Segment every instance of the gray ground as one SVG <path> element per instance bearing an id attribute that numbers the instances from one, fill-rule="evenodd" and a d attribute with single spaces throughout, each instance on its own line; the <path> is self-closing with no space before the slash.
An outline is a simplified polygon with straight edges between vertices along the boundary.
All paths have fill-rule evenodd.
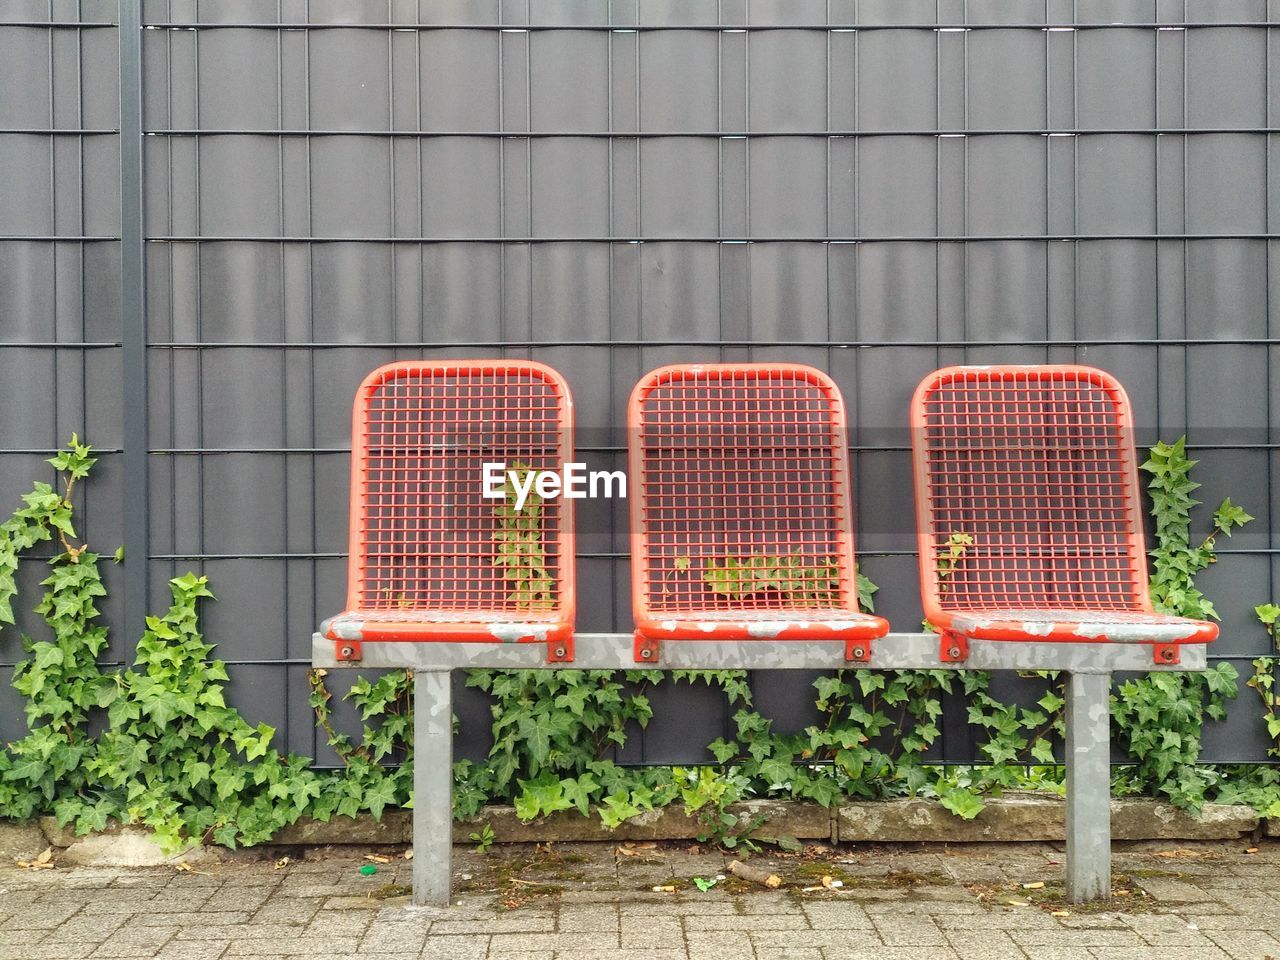
<path id="1" fill-rule="evenodd" d="M 447 909 L 405 907 L 409 867 L 402 850 L 381 850 L 376 876 L 360 875 L 368 850 L 315 851 L 280 864 L 253 852 L 185 869 L 0 868 L 0 960 L 103 957 L 208 960 L 217 958 L 311 956 L 386 960 L 488 958 L 511 960 L 713 960 L 857 960 L 995 960 L 1280 958 L 1280 842 L 1265 840 L 1254 854 L 1243 843 L 1129 844 L 1116 847 L 1115 904 L 1106 910 L 1065 907 L 1061 902 L 1059 846 L 1041 844 L 810 847 L 795 855 L 754 858 L 784 880 L 776 891 L 728 875 L 728 857 L 703 847 L 593 844 L 494 848 L 485 855 L 459 850 L 456 862 L 457 904 Z M 692 881 L 727 876 L 703 893 Z"/>

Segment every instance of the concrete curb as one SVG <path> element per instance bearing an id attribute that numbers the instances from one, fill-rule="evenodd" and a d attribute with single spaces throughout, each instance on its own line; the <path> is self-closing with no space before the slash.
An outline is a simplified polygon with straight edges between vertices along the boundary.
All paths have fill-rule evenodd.
<path id="1" fill-rule="evenodd" d="M 743 823 L 760 814 L 767 818 L 757 832 L 760 836 L 784 836 L 832 842 L 974 842 L 1060 841 L 1065 839 L 1065 802 L 1057 796 L 1011 794 L 990 800 L 976 819 L 966 821 L 949 812 L 937 800 L 911 799 L 849 803 L 831 809 L 800 801 L 753 801 L 731 807 Z M 499 842 L 674 840 L 694 840 L 703 829 L 677 806 L 652 811 L 609 831 L 596 819 L 565 812 L 527 824 L 517 820 L 513 808 L 494 806 L 472 821 L 453 825 L 454 843 L 468 843 L 469 834 L 488 822 Z M 1120 840 L 1232 840 L 1259 829 L 1259 817 L 1249 806 L 1208 804 L 1196 815 L 1149 799 L 1116 799 L 1111 803 L 1113 839 Z"/>
<path id="2" fill-rule="evenodd" d="M 1054 796 L 1010 795 L 988 801 L 986 808 L 971 820 L 961 820 L 933 800 L 911 799 L 843 805 L 835 810 L 836 837 L 844 842 L 894 841 L 910 842 L 1061 841 L 1065 839 L 1065 801 Z M 1111 801 L 1112 837 L 1117 840 L 1229 840 L 1254 832 L 1259 826 L 1259 816 L 1248 806 L 1208 804 L 1196 815 L 1150 799 L 1115 799 Z"/>
<path id="3" fill-rule="evenodd" d="M 981 842 L 1062 841 L 1065 834 L 1065 805 L 1061 797 L 1032 794 L 1013 794 L 991 799 L 975 819 L 966 821 L 946 811 L 937 800 L 911 799 L 849 803 L 829 809 L 808 802 L 759 800 L 736 805 L 732 809 L 744 823 L 756 817 L 765 818 L 756 835 L 834 842 Z M 548 842 L 693 840 L 703 831 L 697 819 L 674 806 L 648 812 L 610 831 L 595 817 L 585 818 L 574 812 L 559 813 L 531 823 L 521 823 L 511 806 L 490 806 L 478 818 L 453 824 L 454 843 L 470 844 L 469 835 L 488 823 L 498 842 Z M 201 847 L 176 856 L 165 856 L 144 827 L 112 825 L 108 830 L 80 838 L 47 816 L 36 823 L 16 824 L 0 821 L 0 860 L 30 857 L 46 846 L 63 847 L 60 862 L 89 866 L 150 866 L 197 859 L 214 851 Z M 1113 837 L 1117 840 L 1233 840 L 1257 831 L 1262 824 L 1253 809 L 1242 805 L 1208 805 L 1196 816 L 1150 799 L 1116 799 L 1111 804 Z M 336 817 L 327 822 L 304 819 L 278 832 L 270 846 L 380 845 L 408 844 L 411 837 L 411 810 L 388 809 L 380 821 L 366 814 L 356 818 Z M 1280 821 L 1266 821 L 1267 835 L 1280 835 Z"/>
<path id="4" fill-rule="evenodd" d="M 155 840 L 151 829 L 136 825 L 122 826 L 112 820 L 106 830 L 78 837 L 70 826 L 58 827 L 55 817 L 43 817 L 29 827 L 41 834 L 42 846 L 50 846 L 61 849 L 57 862 L 66 865 L 100 867 L 142 867 L 171 865 L 183 862 L 194 863 L 219 856 L 219 848 L 195 846 L 176 854 L 166 854 Z M 0 836 L 4 828 L 0 824 Z"/>
<path id="5" fill-rule="evenodd" d="M 37 824 L 32 822 L 18 823 L 6 820 L 0 820 L 0 863 L 10 864 L 15 860 L 32 860 L 49 845 L 43 833 Z"/>

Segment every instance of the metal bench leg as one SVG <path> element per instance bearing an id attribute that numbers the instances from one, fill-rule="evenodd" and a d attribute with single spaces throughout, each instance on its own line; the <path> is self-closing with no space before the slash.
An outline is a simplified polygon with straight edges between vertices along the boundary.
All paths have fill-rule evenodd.
<path id="1" fill-rule="evenodd" d="M 1071 673 L 1068 679 L 1066 691 L 1066 773 L 1067 795 L 1066 822 L 1066 890 L 1068 902 L 1106 901 L 1111 898 L 1110 747 L 1109 674 Z"/>
<path id="2" fill-rule="evenodd" d="M 421 670 L 414 675 L 414 759 L 413 858 L 412 865 L 413 901 L 415 905 L 449 905 L 451 889 L 452 781 L 452 724 L 451 675 L 448 670 Z"/>

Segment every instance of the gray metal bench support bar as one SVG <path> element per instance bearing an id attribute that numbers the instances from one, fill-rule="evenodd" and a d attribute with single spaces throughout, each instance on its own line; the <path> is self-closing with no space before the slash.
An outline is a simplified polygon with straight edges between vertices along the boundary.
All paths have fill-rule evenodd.
<path id="1" fill-rule="evenodd" d="M 413 903 L 448 905 L 451 888 L 452 763 L 452 709 L 450 671 L 471 668 L 524 669 L 847 669 L 855 666 L 844 659 L 844 642 L 806 641 L 663 641 L 657 663 L 635 663 L 632 634 L 577 634 L 573 664 L 547 663 L 545 644 L 503 644 L 435 642 L 365 642 L 359 661 L 337 661 L 334 642 L 317 633 L 313 638 L 313 665 L 329 669 L 407 668 L 415 671 L 415 730 Z M 1094 643 L 1034 643 L 971 641 L 969 657 L 961 664 L 941 660 L 938 635 L 926 633 L 893 633 L 871 643 L 870 665 L 855 665 L 872 669 L 1057 670 L 1067 671 L 1067 764 L 1066 875 L 1068 900 L 1075 903 L 1110 897 L 1110 738 L 1109 695 L 1111 674 L 1118 671 L 1164 672 L 1205 670 L 1207 659 L 1204 646 L 1184 646 L 1179 665 L 1154 664 L 1151 645 Z"/>
<path id="2" fill-rule="evenodd" d="M 414 676 L 414 761 L 415 765 L 413 831 L 414 858 L 412 864 L 413 903 L 418 904 L 448 904 L 451 892 L 452 796 L 453 735 L 451 675 L 449 669 L 418 670 Z"/>

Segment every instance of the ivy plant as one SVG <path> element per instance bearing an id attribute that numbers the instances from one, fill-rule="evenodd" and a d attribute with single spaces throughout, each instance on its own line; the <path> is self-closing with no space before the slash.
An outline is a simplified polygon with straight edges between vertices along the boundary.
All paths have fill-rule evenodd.
<path id="1" fill-rule="evenodd" d="M 1225 661 L 1203 673 L 1160 673 L 1122 681 L 1113 695 L 1112 710 L 1119 743 L 1135 763 L 1118 772 L 1116 787 L 1125 792 L 1149 792 L 1192 810 L 1202 805 L 1215 777 L 1213 771 L 1197 766 L 1202 728 L 1206 720 L 1223 720 L 1227 701 L 1237 696 L 1238 673 Z M 1155 531 L 1150 588 L 1153 605 L 1161 612 L 1196 618 L 1219 618 L 1215 607 L 1196 587 L 1195 576 L 1217 561 L 1215 540 L 1254 519 L 1228 498 L 1213 513 L 1211 530 L 1198 542 L 1192 537 L 1192 509 L 1200 504 L 1191 494 L 1201 485 L 1190 478 L 1196 462 L 1187 456 L 1184 436 L 1171 444 L 1161 442 L 1152 447 L 1142 469 L 1149 474 L 1148 488 Z"/>
<path id="2" fill-rule="evenodd" d="M 1276 669 L 1280 659 L 1275 654 L 1280 652 L 1280 639 L 1277 635 L 1277 623 L 1280 619 L 1280 605 L 1268 603 L 1255 607 L 1255 613 L 1271 641 L 1274 653 L 1253 660 L 1254 675 L 1246 682 L 1248 686 L 1256 691 L 1262 703 L 1267 733 L 1273 744 L 1268 748 L 1268 754 L 1280 760 L 1280 699 L 1276 690 Z"/>
<path id="3" fill-rule="evenodd" d="M 522 506 L 517 508 L 516 477 L 525 485 L 534 469 L 527 464 L 517 461 L 507 473 L 501 499 L 495 508 L 496 528 L 492 536 L 495 542 L 494 564 L 502 573 L 511 588 L 508 600 L 522 609 L 538 609 L 552 607 L 555 601 L 555 581 L 548 567 L 544 538 L 545 502 L 531 485 Z"/>
<path id="4" fill-rule="evenodd" d="M 1007 704 L 993 693 L 989 674 L 975 671 L 837 671 L 814 680 L 815 723 L 786 733 L 754 709 L 750 681 L 742 671 L 471 671 L 467 683 L 491 699 L 493 746 L 485 759 L 455 764 L 455 813 L 471 817 L 489 803 L 510 802 L 524 820 L 561 812 L 597 816 L 610 827 L 662 805 L 679 804 L 700 821 L 702 838 L 728 847 L 791 842 L 771 835 L 761 816 L 739 820 L 732 805 L 750 797 L 795 797 L 830 805 L 847 798 L 933 797 L 962 818 L 978 814 L 988 794 L 1011 788 L 1063 789 L 1054 748 L 1063 735 L 1062 679 L 1051 673 L 1028 675 L 1039 686 L 1033 698 Z M 310 673 L 310 704 L 340 769 L 320 771 L 309 758 L 279 752 L 270 726 L 250 723 L 226 701 L 227 670 L 199 629 L 200 605 L 214 600 L 206 579 L 191 573 L 171 580 L 172 605 L 162 616 L 149 617 L 129 668 L 107 670 L 97 665 L 110 640 L 96 603 L 104 596 L 99 555 L 75 537 L 74 493 L 95 465 L 91 447 L 75 438 L 52 462 L 60 484 L 37 483 L 0 528 L 0 625 L 13 624 L 20 555 L 52 544 L 36 612 L 44 625 L 40 637 L 23 636 L 13 685 L 24 698 L 27 734 L 0 749 L 0 816 L 22 818 L 51 812 L 83 834 L 115 820 L 148 824 L 170 849 L 201 841 L 233 845 L 260 843 L 299 817 L 354 816 L 412 804 L 412 673 L 401 670 L 355 679 L 344 699 L 355 715 L 359 734 L 342 733 L 325 670 Z M 1119 744 L 1133 760 L 1116 771 L 1117 790 L 1159 796 L 1191 809 L 1208 800 L 1249 803 L 1270 815 L 1280 815 L 1280 772 L 1271 767 L 1213 767 L 1197 764 L 1202 725 L 1223 717 L 1238 680 L 1229 664 L 1198 674 L 1158 674 L 1126 680 L 1116 688 L 1112 706 Z M 1160 609 L 1189 616 L 1217 616 L 1194 578 L 1217 559 L 1216 541 L 1253 519 L 1228 499 L 1214 511 L 1208 534 L 1193 538 L 1191 461 L 1183 441 L 1155 445 L 1146 464 L 1155 526 L 1151 596 Z M 707 747 L 715 763 L 671 768 L 623 766 L 615 757 L 654 717 L 651 691 L 658 682 L 708 685 L 726 700 L 730 729 Z M 838 587 L 834 562 L 787 555 L 714 558 L 696 572 L 712 591 L 740 599 L 762 591 L 781 591 L 796 603 L 830 603 Z M 496 506 L 495 561 L 516 600 L 536 607 L 554 599 L 542 542 L 543 504 L 534 497 L 518 512 L 510 496 Z M 984 764 L 948 767 L 935 763 L 944 700 L 961 700 Z M 1250 685 L 1258 693 L 1275 754 L 1280 757 L 1280 722 L 1274 680 L 1278 656 L 1258 658 Z M 962 564 L 973 536 L 958 530 L 940 559 L 943 580 Z M 876 585 L 858 571 L 859 604 L 873 611 Z M 1266 603 L 1255 612 L 1273 638 L 1280 608 Z"/>

